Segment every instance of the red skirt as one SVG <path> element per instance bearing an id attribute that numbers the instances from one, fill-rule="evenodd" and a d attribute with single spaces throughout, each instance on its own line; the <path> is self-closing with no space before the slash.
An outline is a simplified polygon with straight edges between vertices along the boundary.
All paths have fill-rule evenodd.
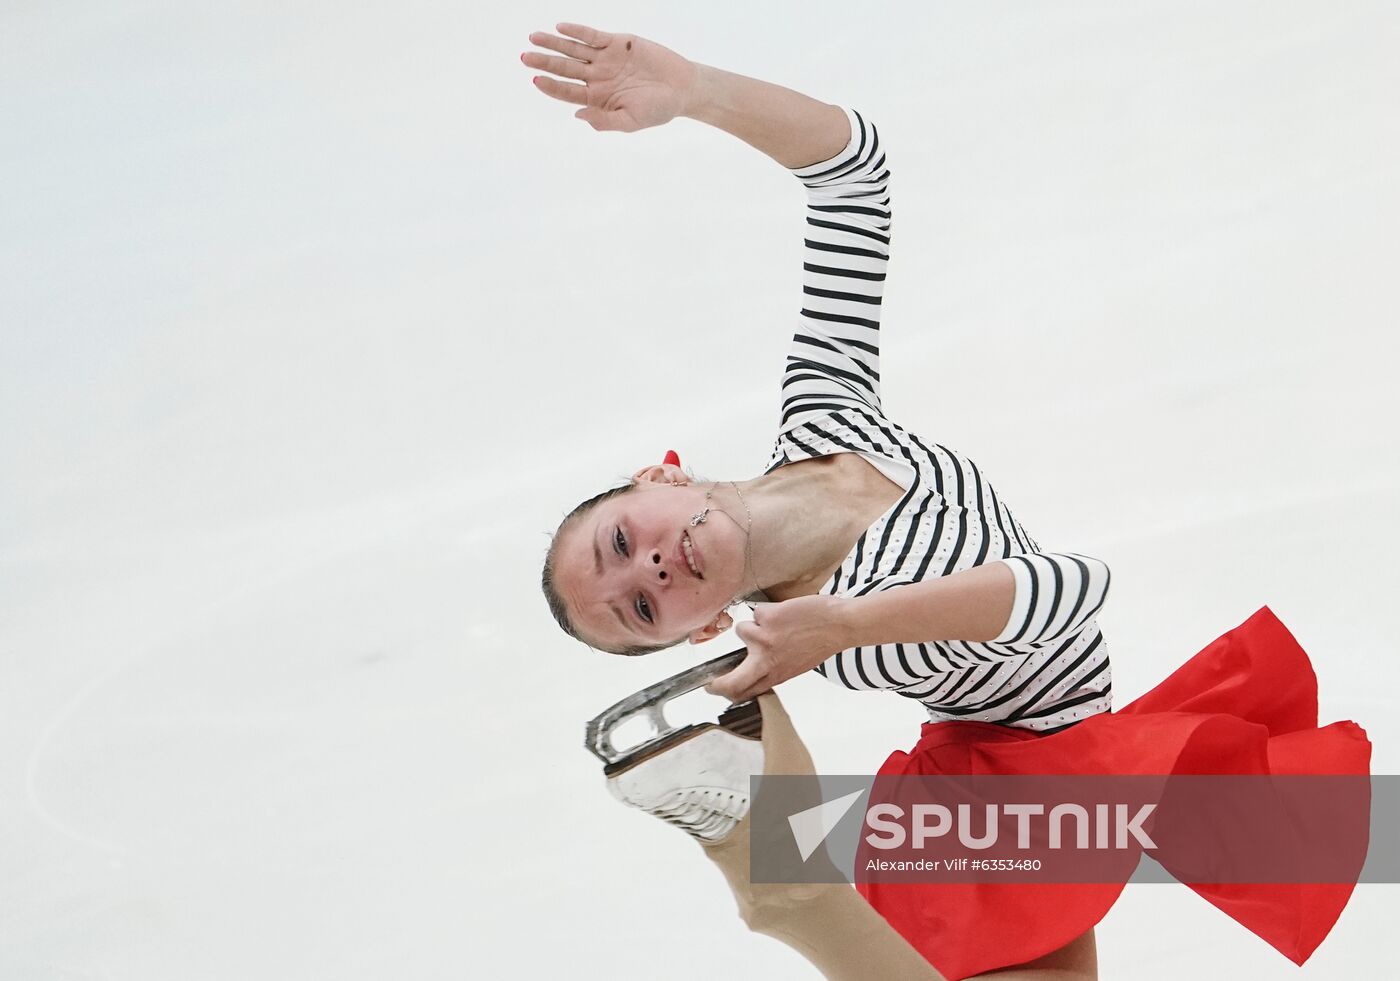
<path id="1" fill-rule="evenodd" d="M 1150 691 L 1124 707 L 1050 734 L 980 722 L 925 722 L 920 739 L 909 752 L 893 752 L 878 772 L 882 775 L 999 774 L 1369 774 L 1371 744 L 1361 726 L 1346 720 L 1318 728 L 1316 677 L 1306 652 L 1267 606 L 1207 646 Z M 1068 944 L 1099 922 L 1121 894 L 1125 883 L 876 883 L 857 883 L 860 893 L 934 966 L 952 981 L 1035 959 Z M 1300 966 L 1327 935 L 1350 897 L 1355 884 L 1251 883 L 1188 886 Z"/>

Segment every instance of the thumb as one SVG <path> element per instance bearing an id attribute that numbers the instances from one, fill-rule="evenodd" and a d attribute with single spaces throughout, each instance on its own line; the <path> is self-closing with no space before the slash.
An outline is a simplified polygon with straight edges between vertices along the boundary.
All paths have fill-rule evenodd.
<path id="1" fill-rule="evenodd" d="M 705 686 L 707 692 L 729 698 L 732 703 L 741 700 L 739 696 L 761 682 L 766 673 L 766 666 L 761 659 L 750 653 L 738 666 Z"/>
<path id="2" fill-rule="evenodd" d="M 576 118 L 589 123 L 595 130 L 600 131 L 611 128 L 608 124 L 608 113 L 595 107 L 587 107 L 579 110 L 574 114 Z"/>

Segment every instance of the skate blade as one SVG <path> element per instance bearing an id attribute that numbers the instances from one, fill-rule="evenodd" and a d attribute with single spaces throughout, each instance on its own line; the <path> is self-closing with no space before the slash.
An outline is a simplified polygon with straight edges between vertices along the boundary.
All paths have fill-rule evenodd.
<path id="1" fill-rule="evenodd" d="M 663 713 L 668 702 L 697 689 L 734 669 L 746 656 L 748 650 L 741 648 L 678 673 L 631 695 L 614 704 L 586 724 L 585 747 L 606 764 L 604 772 L 617 772 L 692 736 L 696 732 L 716 725 L 740 735 L 756 738 L 761 726 L 756 699 L 730 706 L 717 722 L 679 727 L 671 725 Z M 653 735 L 637 744 L 620 750 L 613 744 L 612 736 L 621 726 L 638 717 L 644 718 L 654 731 Z"/>

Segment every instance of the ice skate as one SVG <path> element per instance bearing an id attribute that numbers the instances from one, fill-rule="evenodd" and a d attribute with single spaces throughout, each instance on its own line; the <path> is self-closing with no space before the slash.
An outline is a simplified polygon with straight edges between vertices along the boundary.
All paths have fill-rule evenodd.
<path id="1" fill-rule="evenodd" d="M 664 705 L 671 700 L 692 691 L 734 668 L 747 653 L 741 649 L 687 670 L 624 699 L 595 718 L 587 726 L 586 746 L 605 763 L 604 771 L 610 792 L 625 804 L 644 810 L 682 829 L 702 842 L 722 842 L 745 816 L 750 808 L 750 776 L 763 773 L 762 716 L 756 699 L 732 705 L 715 722 L 674 727 L 664 718 Z M 619 726 L 636 717 L 646 717 L 655 733 L 635 746 L 620 752 L 611 739 Z"/>

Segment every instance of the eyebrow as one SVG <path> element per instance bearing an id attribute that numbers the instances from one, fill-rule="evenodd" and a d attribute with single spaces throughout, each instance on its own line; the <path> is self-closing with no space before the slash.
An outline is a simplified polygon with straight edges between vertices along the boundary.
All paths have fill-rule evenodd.
<path id="1" fill-rule="evenodd" d="M 602 523 L 599 522 L 599 532 L 595 532 L 592 543 L 594 552 L 596 573 L 600 578 L 602 574 L 602 555 L 598 540 L 598 535 L 602 529 Z M 621 612 L 615 603 L 609 602 L 609 608 L 614 614 L 625 631 L 639 637 L 640 635 L 631 625 Z"/>

